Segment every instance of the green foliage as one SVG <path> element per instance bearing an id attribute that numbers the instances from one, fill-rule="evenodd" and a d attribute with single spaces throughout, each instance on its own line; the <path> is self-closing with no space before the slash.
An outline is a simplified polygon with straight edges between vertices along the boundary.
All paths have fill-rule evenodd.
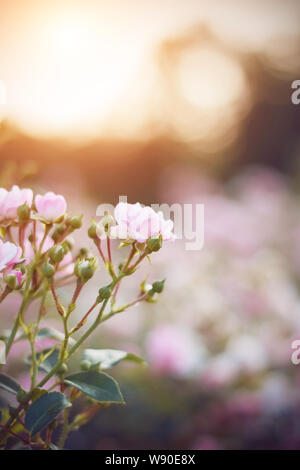
<path id="1" fill-rule="evenodd" d="M 117 382 L 110 376 L 102 372 L 99 372 L 95 370 L 91 370 L 89 371 L 85 371 L 73 374 L 65 378 L 64 381 L 65 383 L 74 387 L 79 390 L 86 395 L 100 403 L 124 403 L 124 399 L 122 395 Z"/>
<path id="2" fill-rule="evenodd" d="M 92 365 L 96 365 L 98 364 L 100 368 L 104 370 L 112 367 L 122 361 L 131 361 L 140 364 L 144 365 L 145 361 L 140 357 L 132 353 L 129 353 L 121 350 L 107 349 L 86 349 L 83 354 L 83 361 L 88 361 Z"/>
<path id="3" fill-rule="evenodd" d="M 51 371 L 54 366 L 58 363 L 59 355 L 59 350 L 57 349 L 53 349 L 49 348 L 37 353 L 36 357 L 38 362 L 38 365 L 39 369 L 47 373 Z M 29 364 L 31 364 L 32 358 L 32 356 L 29 356 L 26 361 Z"/>
<path id="4" fill-rule="evenodd" d="M 45 327 L 41 329 L 40 329 L 37 335 L 37 338 L 40 339 L 53 339 L 57 340 L 61 342 L 63 341 L 65 337 L 64 334 L 57 330 L 51 327 Z M 75 344 L 75 340 L 73 338 L 69 338 L 69 343 L 70 345 Z"/>
<path id="5" fill-rule="evenodd" d="M 58 392 L 52 392 L 43 395 L 31 404 L 28 409 L 25 418 L 25 426 L 32 436 L 41 431 L 55 419 L 59 414 L 63 410 L 72 405 L 69 401 L 62 393 Z"/>
<path id="6" fill-rule="evenodd" d="M 9 376 L 2 373 L 0 373 L 0 389 L 4 390 L 10 393 L 17 395 L 18 392 L 20 387 L 18 383 L 13 379 Z"/>
<path id="7" fill-rule="evenodd" d="M 80 320 L 71 314 L 79 307 L 78 299 L 88 280 L 92 278 L 98 266 L 98 257 L 91 255 L 88 248 L 80 248 L 77 257 L 73 250 L 73 242 L 68 238 L 72 232 L 82 226 L 82 216 L 67 213 L 63 196 L 48 193 L 44 196 L 38 195 L 30 205 L 24 204 L 18 208 L 18 217 L 11 220 L 1 219 L 0 227 L 1 237 L 7 248 L 7 260 L 13 261 L 16 274 L 8 274 L 3 263 L 2 279 L 5 284 L 0 303 L 15 289 L 22 299 L 11 330 L 2 332 L 0 338 L 5 341 L 6 357 L 16 341 L 28 341 L 31 353 L 26 362 L 30 365 L 30 387 L 28 391 L 23 390 L 15 380 L 7 375 L 0 373 L 0 389 L 14 395 L 14 402 L 1 412 L 0 447 L 5 446 L 6 441 L 13 436 L 24 444 L 30 443 L 30 447 L 38 445 L 45 449 L 56 449 L 55 444 L 50 442 L 52 433 L 58 425 L 61 429 L 58 445 L 62 449 L 69 432 L 87 422 L 98 408 L 107 406 L 112 403 L 125 403 L 117 381 L 102 371 L 110 368 L 123 361 L 145 364 L 142 358 L 134 354 L 114 349 L 85 349 L 80 366 L 83 371 L 71 374 L 67 372 L 72 363 L 70 359 L 99 326 L 115 315 L 142 301 L 154 301 L 154 294 L 162 292 L 164 281 L 154 283 L 148 291 L 137 289 L 136 296 L 126 305 L 118 306 L 117 296 L 121 282 L 136 271 L 140 263 L 152 252 L 158 251 L 162 244 L 162 236 L 151 237 L 145 244 L 132 240 L 128 241 L 131 247 L 118 272 L 115 265 L 110 238 L 110 227 L 117 221 L 107 212 L 98 225 L 94 220 L 87 233 L 93 241 L 110 279 L 92 298 L 87 294 L 85 310 L 80 313 Z M 57 319 L 61 321 L 61 332 L 49 326 L 40 328 L 41 322 L 45 320 L 49 306 L 56 309 Z M 86 409 L 73 412 L 70 418 L 67 408 L 82 394 L 89 398 L 84 401 Z M 37 342 L 44 339 L 54 339 L 54 347 L 38 351 Z M 68 301 L 61 293 L 60 288 L 70 283 L 74 283 L 74 289 Z M 25 238 L 31 245 L 32 257 L 23 260 Z M 47 427 L 47 432 L 32 441 L 23 437 L 27 430 L 34 436 Z M 75 265 L 74 269 L 63 271 L 68 266 L 62 262 L 67 254 Z M 38 204 L 38 197 L 53 209 L 53 215 L 49 218 L 42 203 Z M 19 229 L 19 235 L 12 244 L 10 229 L 11 225 Z M 37 305 L 36 315 L 28 315 L 28 308 Z M 41 221 L 41 233 L 37 233 L 36 221 Z M 51 392 L 59 384 L 63 393 Z M 38 375 L 39 370 L 45 372 L 40 380 Z M 106 242 L 99 236 L 106 232 Z M 49 385 L 49 379 L 55 379 L 53 386 Z M 57 203 L 63 203 L 63 210 Z M 25 416 L 25 428 L 22 420 Z M 126 240 L 122 246 L 127 246 Z M 64 409 L 63 416 L 59 416 Z"/>

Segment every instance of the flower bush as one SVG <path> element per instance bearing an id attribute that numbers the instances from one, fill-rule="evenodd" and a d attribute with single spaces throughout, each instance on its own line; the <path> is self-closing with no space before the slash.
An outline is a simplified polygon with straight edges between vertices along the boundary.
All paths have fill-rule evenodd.
<path id="1" fill-rule="evenodd" d="M 293 340 L 300 339 L 299 292 L 300 266 L 299 193 L 295 189 L 295 181 L 269 168 L 248 168 L 224 182 L 206 178 L 181 165 L 177 171 L 173 168 L 162 174 L 161 192 L 156 197 L 160 200 L 187 203 L 205 202 L 205 244 L 201 251 L 187 252 L 182 241 L 169 245 L 167 250 L 162 250 L 153 266 L 154 273 L 168 279 L 165 294 L 157 304 L 142 303 L 128 316 L 116 317 L 105 325 L 105 338 L 98 339 L 141 353 L 150 366 L 137 375 L 132 368 L 119 368 L 119 376 L 135 398 L 134 406 L 116 407 L 101 415 L 89 425 L 73 444 L 74 449 L 80 437 L 90 448 L 107 449 L 108 438 L 112 449 L 162 449 L 201 449 L 206 447 L 225 449 L 266 449 L 299 448 L 300 434 L 297 425 L 300 414 L 299 387 L 299 367 L 291 362 Z M 129 293 L 121 291 L 119 295 L 124 297 Z"/>
<path id="2" fill-rule="evenodd" d="M 124 403 L 124 399 L 116 380 L 104 371 L 125 360 L 141 363 L 145 362 L 139 356 L 122 350 L 106 349 L 87 349 L 83 351 L 79 370 L 69 372 L 69 360 L 99 326 L 114 316 L 141 302 L 155 302 L 157 297 L 163 290 L 165 281 L 157 281 L 150 285 L 143 282 L 139 287 L 135 298 L 123 305 L 117 305 L 118 292 L 121 282 L 133 275 L 144 259 L 160 249 L 164 241 L 173 240 L 173 222 L 164 220 L 162 214 L 154 212 L 150 207 L 121 203 L 116 206 L 114 215 L 106 213 L 98 223 L 93 219 L 88 230 L 88 236 L 92 239 L 110 280 L 94 294 L 89 307 L 75 322 L 72 314 L 77 306 L 77 301 L 98 267 L 98 257 L 82 247 L 75 253 L 71 234 L 82 227 L 82 216 L 68 213 L 65 197 L 50 192 L 34 196 L 32 191 L 14 186 L 10 191 L 0 188 L 0 214 L 1 234 L 0 247 L 1 303 L 15 291 L 22 299 L 12 327 L 4 336 L 6 362 L 9 363 L 11 349 L 19 341 L 29 342 L 31 354 L 27 359 L 30 377 L 30 387 L 26 391 L 13 377 L 0 372 L 0 388 L 8 393 L 12 398 L 9 408 L 5 407 L 0 412 L 0 447 L 10 447 L 8 438 L 12 438 L 27 446 L 47 449 L 62 448 L 69 433 L 88 422 L 101 407 L 105 407 L 112 403 Z M 42 328 L 41 321 L 47 321 L 47 296 L 52 296 L 64 333 L 49 325 Z M 121 249 L 130 251 L 117 268 L 114 263 L 110 238 L 122 238 Z M 66 302 L 61 300 L 57 288 L 74 283 L 74 289 L 70 299 Z M 56 344 L 43 350 L 37 349 L 37 343 L 41 340 L 54 339 Z M 99 309 L 96 317 L 86 329 L 85 324 L 95 309 Z M 28 320 L 28 310 L 36 307 L 36 313 L 33 321 Z M 83 406 L 74 408 L 73 404 L 80 397 Z M 60 437 L 53 443 L 53 436 L 58 432 Z"/>

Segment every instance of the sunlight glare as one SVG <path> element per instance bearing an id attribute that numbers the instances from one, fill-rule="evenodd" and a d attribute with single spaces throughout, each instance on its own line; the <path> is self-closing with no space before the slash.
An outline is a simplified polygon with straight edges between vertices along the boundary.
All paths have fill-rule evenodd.
<path id="1" fill-rule="evenodd" d="M 7 101 L 6 90 L 5 84 L 0 79 L 0 124 L 3 119 L 4 119 L 6 112 L 6 105 Z"/>
<path id="2" fill-rule="evenodd" d="M 114 31 L 109 30 L 107 26 L 94 22 L 92 18 L 81 16 L 66 16 L 50 21 L 46 25 L 42 25 L 38 35 L 41 39 L 36 51 L 32 67 L 25 71 L 22 83 L 22 93 L 18 102 L 18 120 L 26 131 L 41 135 L 80 137 L 100 134 L 102 125 L 121 94 L 126 90 L 132 74 L 135 70 L 135 56 L 130 45 L 122 43 L 121 37 Z"/>
<path id="3" fill-rule="evenodd" d="M 239 64 L 235 60 L 212 47 L 206 47 L 204 48 L 195 48 L 185 52 L 180 61 L 179 68 L 179 81 L 182 92 L 186 99 L 193 105 L 205 110 L 211 110 L 230 105 L 238 99 L 245 89 L 245 83 L 243 71 Z"/>

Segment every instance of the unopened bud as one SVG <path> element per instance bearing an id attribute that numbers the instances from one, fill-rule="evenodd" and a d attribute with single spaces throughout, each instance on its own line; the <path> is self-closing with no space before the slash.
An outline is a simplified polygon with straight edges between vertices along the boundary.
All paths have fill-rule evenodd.
<path id="1" fill-rule="evenodd" d="M 87 371 L 89 370 L 91 366 L 91 362 L 87 360 L 83 360 L 80 362 L 80 366 L 83 371 Z"/>
<path id="2" fill-rule="evenodd" d="M 70 224 L 71 228 L 75 230 L 81 228 L 82 226 L 82 216 L 76 215 L 70 219 Z"/>
<path id="3" fill-rule="evenodd" d="M 62 261 L 64 257 L 65 253 L 63 246 L 59 245 L 52 247 L 49 251 L 49 257 L 53 263 L 58 263 Z"/>
<path id="4" fill-rule="evenodd" d="M 11 290 L 15 290 L 18 285 L 18 281 L 16 275 L 12 274 L 5 276 L 5 281 L 7 285 Z"/>
<path id="5" fill-rule="evenodd" d="M 21 403 L 25 403 L 27 399 L 28 394 L 25 390 L 20 387 L 19 387 L 16 398 L 17 398 L 18 402 Z"/>
<path id="6" fill-rule="evenodd" d="M 96 260 L 95 258 L 91 258 L 86 260 L 78 261 L 75 266 L 74 272 L 76 276 L 80 278 L 82 282 L 86 282 L 93 277 L 94 273 L 96 269 Z"/>
<path id="7" fill-rule="evenodd" d="M 61 235 L 65 232 L 67 228 L 65 224 L 63 223 L 60 224 L 55 227 L 55 231 L 60 235 Z"/>
<path id="8" fill-rule="evenodd" d="M 26 201 L 25 203 L 18 207 L 17 212 L 18 216 L 20 221 L 25 221 L 29 219 L 30 213 L 30 209 Z"/>
<path id="9" fill-rule="evenodd" d="M 42 268 L 43 274 L 46 278 L 51 278 L 53 277 L 55 273 L 55 269 L 52 264 L 48 263 L 45 263 Z"/>
<path id="10" fill-rule="evenodd" d="M 99 289 L 99 294 L 97 298 L 97 302 L 99 303 L 103 301 L 104 300 L 108 299 L 111 295 L 112 291 L 112 289 L 110 285 L 104 287 Z"/>
<path id="11" fill-rule="evenodd" d="M 154 293 L 161 293 L 163 291 L 164 287 L 165 280 L 161 280 L 163 281 L 157 281 L 152 284 L 152 289 Z"/>
<path id="12" fill-rule="evenodd" d="M 61 365 L 58 370 L 58 374 L 61 375 L 67 372 L 68 370 L 67 364 L 65 363 L 61 364 Z"/>
<path id="13" fill-rule="evenodd" d="M 146 243 L 147 245 L 147 249 L 149 253 L 156 252 L 160 250 L 162 246 L 162 239 L 161 235 L 159 236 L 154 236 L 148 239 Z"/>
<path id="14" fill-rule="evenodd" d="M 54 232 L 53 230 L 52 239 L 55 241 L 53 242 L 57 242 L 65 232 L 67 228 L 67 226 L 63 223 L 56 226 Z"/>
<path id="15" fill-rule="evenodd" d="M 71 251 L 74 246 L 73 239 L 72 241 L 69 237 L 68 239 L 64 240 L 61 245 L 64 251 L 64 254 L 66 254 L 70 251 Z"/>
<path id="16" fill-rule="evenodd" d="M 88 234 L 89 238 L 94 239 L 98 238 L 98 224 L 93 220 L 88 230 Z"/>
<path id="17" fill-rule="evenodd" d="M 88 257 L 89 252 L 88 248 L 84 247 L 83 247 L 81 248 L 80 249 L 78 254 L 78 258 L 82 259 L 86 259 L 84 258 Z"/>

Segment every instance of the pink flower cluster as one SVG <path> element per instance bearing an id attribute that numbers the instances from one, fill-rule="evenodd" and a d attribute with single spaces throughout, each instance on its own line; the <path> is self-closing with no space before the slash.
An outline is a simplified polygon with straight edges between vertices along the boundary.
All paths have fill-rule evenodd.
<path id="1" fill-rule="evenodd" d="M 111 228 L 111 237 L 115 238 L 132 240 L 143 243 L 151 237 L 161 235 L 163 240 L 166 241 L 174 240 L 173 227 L 173 222 L 170 220 L 165 220 L 163 216 L 162 212 L 155 212 L 150 206 L 142 207 L 140 203 L 132 204 L 121 202 L 116 206 L 114 214 L 117 223 L 118 224 Z"/>
<path id="2" fill-rule="evenodd" d="M 35 218 L 47 224 L 53 223 L 57 221 L 66 213 L 67 205 L 63 196 L 54 194 L 53 192 L 49 192 L 44 195 L 37 195 L 34 201 L 32 189 L 22 189 L 15 185 L 8 192 L 5 188 L 0 188 L 0 225 L 7 227 L 10 225 L 14 226 L 18 221 L 18 208 L 26 203 L 30 211 L 35 209 Z M 10 241 L 4 241 L 0 240 L 0 273 L 7 275 L 15 274 L 18 284 L 21 283 L 23 276 L 21 271 L 13 269 L 16 265 L 22 262 L 28 263 L 32 261 L 34 255 L 32 246 L 28 239 L 28 234 L 25 226 L 25 231 L 24 250 Z M 70 265 L 73 270 L 71 255 L 69 252 L 63 262 L 61 268 L 63 276 L 70 271 Z M 48 236 L 44 243 L 44 250 L 49 249 L 53 244 L 53 240 Z M 40 242 L 43 236 L 43 231 L 39 231 L 39 226 L 37 226 L 36 237 Z M 16 229 L 13 226 L 12 232 Z M 28 220 L 31 218 L 29 214 Z"/>
<path id="3" fill-rule="evenodd" d="M 147 354 L 150 366 L 158 373 L 180 376 L 188 375 L 191 371 L 195 370 L 196 366 L 202 363 L 204 353 L 188 330 L 181 326 L 168 324 L 160 325 L 155 328 L 148 334 L 146 344 Z"/>
<path id="4" fill-rule="evenodd" d="M 0 188 L 0 221 L 9 221 L 17 219 L 17 208 L 25 203 L 27 203 L 29 207 L 32 205 L 33 197 L 33 193 L 31 189 L 21 189 L 17 186 L 13 186 L 10 191 L 5 190 L 4 188 Z"/>
<path id="5" fill-rule="evenodd" d="M 38 215 L 40 215 L 45 221 L 50 223 L 55 221 L 65 214 L 67 206 L 65 199 L 62 195 L 57 195 L 52 192 L 48 192 L 44 195 L 37 195 L 35 199 L 35 204 L 37 211 Z"/>
<path id="6" fill-rule="evenodd" d="M 30 207 L 32 206 L 33 198 L 33 193 L 31 189 L 21 189 L 16 185 L 9 191 L 3 188 L 0 188 L 0 222 L 15 221 L 17 218 L 17 211 L 19 207 L 26 203 Z M 65 199 L 62 195 L 57 195 L 52 192 L 48 192 L 44 195 L 37 195 L 35 198 L 35 204 L 38 216 L 48 223 L 52 223 L 61 217 L 66 212 L 67 206 Z"/>
<path id="7" fill-rule="evenodd" d="M 15 275 L 18 282 L 20 284 L 22 280 L 22 272 L 13 268 L 18 264 L 22 262 L 22 252 L 21 248 L 12 243 L 8 241 L 4 242 L 0 239 L 0 273 L 4 273 L 8 275 L 12 274 Z"/>

